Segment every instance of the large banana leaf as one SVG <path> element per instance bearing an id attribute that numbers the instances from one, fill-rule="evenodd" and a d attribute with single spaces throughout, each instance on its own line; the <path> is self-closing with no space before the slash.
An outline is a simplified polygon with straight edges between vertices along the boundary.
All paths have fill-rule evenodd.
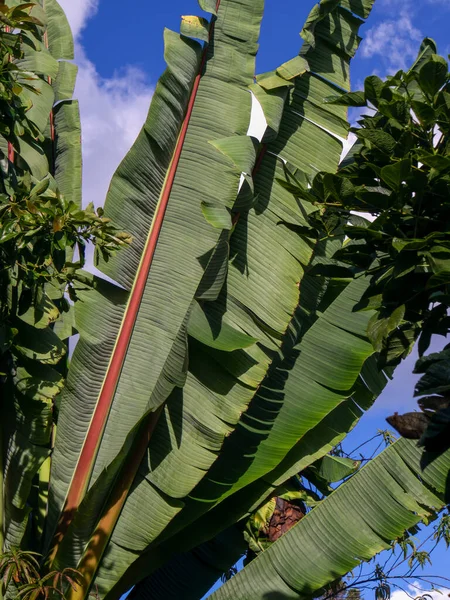
<path id="1" fill-rule="evenodd" d="M 302 33 L 306 41 L 298 57 L 281 66 L 275 74 L 257 78 L 261 86 L 275 78 L 267 93 L 263 88 L 258 93 L 264 105 L 270 102 L 271 112 L 275 101 L 282 110 L 277 137 L 267 145 L 255 172 L 256 205 L 246 214 L 241 214 L 231 240 L 231 261 L 227 283 L 226 314 L 219 302 L 204 308 L 213 329 L 219 320 L 240 325 L 250 336 L 260 339 L 260 344 L 244 351 L 248 356 L 232 360 L 229 355 L 212 354 L 223 370 L 256 389 L 256 393 L 234 432 L 228 439 L 213 469 L 191 496 L 202 500 L 215 501 L 230 494 L 272 470 L 303 434 L 319 422 L 326 415 L 328 408 L 321 412 L 318 402 L 310 416 L 300 415 L 303 405 L 300 392 L 306 394 L 305 382 L 294 381 L 293 372 L 308 373 L 318 386 L 311 394 L 321 397 L 324 384 L 337 391 L 334 402 L 340 403 L 351 391 L 364 361 L 374 352 L 366 341 L 361 363 L 347 371 L 348 379 L 339 381 L 344 371 L 330 371 L 340 355 L 340 343 L 333 347 L 333 327 L 325 326 L 330 343 L 323 351 L 323 364 L 317 348 L 310 349 L 311 363 L 304 364 L 295 346 L 304 336 L 311 322 L 308 316 L 316 296 L 321 293 L 309 279 L 304 279 L 305 268 L 311 261 L 313 240 L 305 217 L 312 207 L 292 196 L 279 180 L 286 180 L 286 161 L 291 172 L 312 175 L 316 169 L 337 169 L 343 142 L 332 134 L 345 136 L 347 131 L 346 111 L 323 110 L 323 99 L 335 87 L 330 81 L 344 88 L 349 85 L 348 67 L 359 41 L 357 31 L 362 22 L 335 1 L 314 8 Z M 344 329 L 346 325 L 336 313 L 337 336 L 346 348 Z M 315 253 L 328 252 L 340 242 L 339 238 L 330 240 Z M 364 338 L 365 314 L 359 322 L 350 319 Z M 357 344 L 351 334 L 347 340 L 353 352 L 358 353 Z M 351 310 L 348 299 L 344 296 L 342 302 Z M 260 359 L 261 346 L 265 352 L 265 360 Z M 282 389 L 284 396 L 275 397 Z M 317 139 L 321 143 L 316 153 Z M 361 290 L 354 292 L 355 300 Z M 339 61 L 340 71 L 334 66 Z"/>
<path id="2" fill-rule="evenodd" d="M 245 135 L 250 122 L 251 98 L 247 90 L 252 78 L 263 2 L 222 0 L 210 30 L 211 40 L 202 57 L 200 44 L 183 35 L 165 31 L 167 70 L 157 87 L 143 132 L 114 177 L 104 211 L 119 228 L 132 233 L 134 240 L 131 248 L 101 268 L 121 286 L 94 281 L 95 289 L 84 296 L 77 316 L 81 338 L 73 357 L 68 383 L 63 396 L 53 464 L 48 526 L 48 542 L 57 529 L 51 555 L 59 566 L 77 563 L 89 582 L 98 566 L 90 567 L 91 550 L 96 538 L 95 531 L 105 530 L 101 510 L 109 497 L 110 507 L 104 513 L 108 522 L 108 535 L 96 552 L 101 556 L 148 443 L 149 430 L 155 427 L 160 407 L 175 388 L 185 383 L 186 323 L 194 299 L 214 300 L 223 282 L 228 254 L 228 231 L 232 226 L 230 212 L 238 193 L 241 174 L 252 171 L 255 155 L 255 142 Z M 147 482 L 140 508 L 149 512 L 139 527 L 139 537 L 147 544 L 160 530 L 162 524 L 150 516 L 150 505 L 163 501 Z M 110 576 L 114 582 L 124 564 L 136 557 L 126 544 L 127 557 L 118 562 Z M 109 494 L 123 467 L 123 496 L 119 499 Z M 197 20 L 185 18 L 182 33 L 201 34 L 185 27 Z M 111 547 L 120 531 L 120 523 L 115 527 Z M 76 509 L 80 508 L 73 528 L 69 528 Z M 136 500 L 133 491 L 126 505 Z M 176 506 L 167 509 L 175 514 Z M 69 527 L 65 541 L 59 545 Z M 92 536 L 93 541 L 82 554 Z"/>
<path id="3" fill-rule="evenodd" d="M 179 598 L 187 586 L 186 580 L 191 583 L 191 595 L 185 596 L 195 598 L 196 591 L 203 590 L 202 576 L 212 578 L 218 567 L 212 567 L 217 562 L 223 569 L 226 558 L 230 561 L 225 569 L 232 567 L 236 560 L 236 554 L 230 551 L 226 556 L 222 553 L 218 556 L 214 555 L 215 544 L 208 544 L 208 540 L 216 539 L 224 529 L 245 518 L 270 496 L 276 495 L 277 487 L 321 457 L 339 443 L 358 421 L 362 413 L 360 405 L 367 409 L 378 395 L 384 384 L 383 379 L 375 368 L 375 361 L 370 361 L 364 366 L 363 375 L 366 381 L 373 375 L 375 383 L 381 387 L 370 394 L 364 385 L 357 385 L 352 398 L 342 403 L 301 439 L 274 470 L 226 499 L 201 516 L 197 503 L 188 500 L 186 508 L 174 522 L 175 527 L 183 516 L 184 523 L 178 523 L 180 531 L 172 537 L 153 547 L 135 563 L 121 583 L 124 587 L 113 590 L 112 597 L 117 597 L 120 591 L 144 573 L 154 570 L 163 565 L 175 554 L 174 558 L 164 568 L 160 569 L 134 590 L 131 596 L 149 598 Z M 211 565 L 211 570 L 202 568 L 201 564 L 192 572 L 194 564 L 205 562 L 204 551 L 209 556 L 207 563 Z M 179 554 L 187 551 L 204 541 L 202 548 L 195 548 L 188 554 Z M 350 312 L 353 307 L 353 300 L 347 304 Z M 170 580 L 163 576 L 172 570 Z M 310 330 L 311 340 L 314 336 L 314 326 Z M 173 528 L 169 527 L 166 535 L 170 534 Z M 314 397 L 309 400 L 310 404 L 314 403 Z M 325 320 L 320 324 L 326 327 Z M 191 576 L 186 575 L 191 571 Z"/>
<path id="4" fill-rule="evenodd" d="M 404 532 L 441 509 L 446 503 L 445 495 L 448 490 L 448 475 L 450 464 L 450 450 L 438 457 L 425 455 L 414 441 L 401 440 L 385 450 L 327 498 L 278 541 L 220 589 L 210 596 L 211 600 L 255 600 L 267 598 L 291 599 L 311 596 L 323 587 L 352 570 L 363 560 L 369 560 L 377 553 L 389 547 L 389 543 L 401 536 Z"/>
<path id="5" fill-rule="evenodd" d="M 400 537 L 422 520 L 434 515 L 448 500 L 448 472 L 450 456 L 440 457 L 436 464 L 427 463 L 430 457 L 423 457 L 420 449 L 411 442 L 402 440 L 373 460 L 370 468 L 366 467 L 313 510 L 289 535 L 284 544 L 278 543 L 256 560 L 240 574 L 234 586 L 228 583 L 222 591 L 209 597 L 215 599 L 228 598 L 248 600 L 271 598 L 283 600 L 312 596 L 363 561 L 368 560 L 383 549 L 389 548 L 389 542 Z M 242 555 L 242 533 L 234 527 L 186 554 L 177 554 L 135 591 L 131 595 L 147 600 L 170 599 L 200 600 L 216 581 L 234 565 Z M 294 567 L 296 585 L 292 587 L 292 578 L 286 579 L 286 573 L 291 573 Z"/>

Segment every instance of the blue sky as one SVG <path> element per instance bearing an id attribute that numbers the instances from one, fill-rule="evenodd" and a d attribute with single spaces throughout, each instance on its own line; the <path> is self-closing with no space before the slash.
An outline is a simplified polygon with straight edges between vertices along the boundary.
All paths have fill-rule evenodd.
<path id="1" fill-rule="evenodd" d="M 120 0 L 100 0 L 96 15 L 91 19 L 83 35 L 83 43 L 89 57 L 97 65 L 100 75 L 110 78 L 119 69 L 131 64 L 138 66 L 146 73 L 151 83 L 157 80 L 164 67 L 163 59 L 162 32 L 164 27 L 178 29 L 180 16 L 184 14 L 198 14 L 197 0 L 176 0 L 165 3 L 157 3 L 155 8 L 149 8 L 149 0 L 128 0 L 125 11 Z M 360 56 L 354 63 L 354 82 L 358 81 L 375 69 L 381 72 L 407 65 L 409 60 L 414 57 L 418 43 L 425 35 L 435 37 L 441 48 L 441 53 L 448 53 L 450 41 L 447 34 L 450 14 L 443 16 L 450 4 L 447 0 L 420 0 L 408 2 L 404 0 L 377 0 L 372 16 L 364 27 L 363 34 L 367 39 Z M 267 0 L 261 38 L 261 47 L 257 62 L 258 73 L 271 69 L 298 53 L 300 42 L 298 34 L 313 2 L 306 0 Z M 117 28 L 117 16 L 120 15 L 120 29 Z"/>
<path id="2" fill-rule="evenodd" d="M 77 40 L 77 61 L 80 67 L 77 95 L 80 101 L 83 126 L 84 160 L 84 199 L 99 205 L 103 203 L 111 176 L 133 141 L 144 121 L 154 86 L 164 68 L 162 36 L 164 26 L 178 30 L 181 15 L 199 13 L 196 0 L 173 0 L 166 2 L 137 0 L 60 0 L 68 15 Z M 365 77 L 373 73 L 382 76 L 408 66 L 415 56 L 422 38 L 428 35 L 436 40 L 441 54 L 445 56 L 450 52 L 450 0 L 377 0 L 372 15 L 362 29 L 364 40 L 352 67 L 352 82 L 355 89 L 360 88 Z M 301 43 L 299 32 L 308 13 L 314 4 L 313 0 L 267 0 L 261 38 L 261 48 L 257 60 L 257 72 L 263 72 L 274 68 L 297 54 Z M 414 378 L 411 374 L 414 362 L 413 357 L 404 363 L 375 406 L 363 419 L 346 443 L 348 451 L 387 426 L 384 419 L 395 411 L 415 410 L 413 396 Z M 439 549 L 429 573 L 448 573 L 449 554 Z"/>

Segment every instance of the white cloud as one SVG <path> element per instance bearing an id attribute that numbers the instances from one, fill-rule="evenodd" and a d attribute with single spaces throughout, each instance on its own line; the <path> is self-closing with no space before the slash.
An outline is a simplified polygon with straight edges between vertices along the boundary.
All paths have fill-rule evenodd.
<path id="1" fill-rule="evenodd" d="M 145 73 L 134 67 L 128 67 L 107 80 L 100 77 L 93 63 L 87 59 L 82 49 L 77 49 L 77 62 L 80 68 L 75 94 L 80 104 L 82 127 L 83 153 L 83 194 L 84 204 L 91 202 L 98 206 L 103 204 L 112 175 L 123 158 L 132 145 L 146 118 L 153 90 L 147 85 Z"/>
<path id="2" fill-rule="evenodd" d="M 76 41 L 76 63 L 80 66 L 75 94 L 80 104 L 82 127 L 83 155 L 83 201 L 85 205 L 92 201 L 96 206 L 103 205 L 111 178 L 117 167 L 133 143 L 145 120 L 153 91 L 147 82 L 145 73 L 136 67 L 131 66 L 121 69 L 111 78 L 102 78 L 96 67 L 85 54 L 80 37 L 80 33 L 98 8 L 99 0 L 59 0 L 69 19 Z"/>
<path id="3" fill-rule="evenodd" d="M 390 72 L 394 72 L 399 69 L 407 69 L 416 57 L 417 55 L 420 43 L 423 38 L 421 31 L 414 26 L 409 15 L 405 12 L 401 12 L 399 16 L 395 19 L 382 21 L 367 32 L 361 48 L 362 57 L 367 58 L 371 58 L 378 55 L 386 67 Z"/>
<path id="4" fill-rule="evenodd" d="M 450 594 L 449 595 L 450 590 L 445 588 L 430 590 L 424 589 L 423 583 L 419 582 L 415 582 L 411 585 L 408 585 L 405 591 L 399 589 L 393 592 L 391 596 L 391 600 L 409 600 L 420 597 L 426 595 L 427 600 L 446 600 Z"/>
<path id="5" fill-rule="evenodd" d="M 59 2 L 66 14 L 71 25 L 74 36 L 76 39 L 85 25 L 88 19 L 94 15 L 98 8 L 99 0 L 59 0 Z"/>

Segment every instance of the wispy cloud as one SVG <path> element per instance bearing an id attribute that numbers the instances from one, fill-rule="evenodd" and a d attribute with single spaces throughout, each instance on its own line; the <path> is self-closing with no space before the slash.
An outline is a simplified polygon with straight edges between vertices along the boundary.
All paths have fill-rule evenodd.
<path id="1" fill-rule="evenodd" d="M 121 69 L 111 78 L 102 78 L 96 66 L 89 59 L 83 47 L 81 34 L 88 21 L 95 13 L 98 7 L 98 0 L 59 0 L 69 19 L 76 41 L 76 61 L 79 66 L 79 71 L 75 93 L 75 97 L 79 100 L 82 124 L 83 154 L 83 204 L 93 201 L 96 206 L 103 205 L 112 175 L 133 143 L 145 120 L 153 91 L 143 71 L 133 66 Z"/>
<path id="2" fill-rule="evenodd" d="M 361 54 L 363 58 L 369 58 L 378 57 L 388 71 L 394 72 L 400 69 L 406 69 L 416 57 L 423 36 L 420 30 L 414 26 L 409 15 L 402 11 L 397 18 L 382 21 L 367 31 L 361 49 Z"/>

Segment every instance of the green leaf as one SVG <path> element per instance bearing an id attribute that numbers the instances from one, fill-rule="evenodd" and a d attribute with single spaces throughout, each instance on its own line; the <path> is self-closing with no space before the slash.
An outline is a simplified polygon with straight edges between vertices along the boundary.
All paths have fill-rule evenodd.
<path id="1" fill-rule="evenodd" d="M 278 75 L 287 80 L 291 80 L 301 75 L 309 70 L 309 66 L 306 60 L 301 56 L 296 56 L 296 57 L 285 63 L 279 66 L 276 71 Z"/>
<path id="2" fill-rule="evenodd" d="M 3 499 L 6 520 L 4 534 L 5 548 L 17 548 L 23 542 L 31 510 L 30 505 L 30 496 L 32 489 L 33 480 L 50 452 L 48 448 L 33 444 L 29 438 L 16 431 L 8 441 L 8 450 L 5 461 Z"/>
<path id="3" fill-rule="evenodd" d="M 54 333 L 58 336 L 60 340 L 67 340 L 71 337 L 77 333 L 75 318 L 75 311 L 74 306 L 70 306 L 69 311 L 61 313 L 53 328 Z"/>
<path id="4" fill-rule="evenodd" d="M 47 81 L 39 79 L 35 83 L 33 80 L 33 87 L 35 91 L 24 89 L 22 95 L 25 102 L 30 102 L 31 106 L 30 110 L 27 112 L 27 116 L 36 126 L 41 132 L 45 131 L 49 121 L 49 116 L 51 112 L 53 104 L 55 100 L 54 91 Z"/>
<path id="5" fill-rule="evenodd" d="M 79 106 L 77 101 L 71 100 L 69 101 L 62 101 L 58 103 L 54 110 L 54 123 L 57 134 L 56 138 L 54 154 L 54 176 L 60 190 L 67 202 L 72 202 L 81 207 L 82 184 L 82 164 L 81 145 L 80 141 L 81 137 L 81 130 Z"/>
<path id="6" fill-rule="evenodd" d="M 279 129 L 288 92 L 288 88 L 284 86 L 271 90 L 267 90 L 262 86 L 258 84 L 253 84 L 250 86 L 250 90 L 255 96 L 261 105 L 267 124 L 267 129 L 262 140 L 263 143 L 268 143 L 274 140 L 278 134 Z"/>
<path id="7" fill-rule="evenodd" d="M 383 81 L 376 75 L 372 75 L 365 79 L 364 86 L 365 98 L 369 101 L 376 107 L 378 106 L 378 103 L 385 85 Z"/>
<path id="8" fill-rule="evenodd" d="M 224 206 L 216 204 L 210 203 L 202 202 L 201 208 L 204 216 L 208 223 L 210 223 L 212 226 L 222 230 L 222 229 L 231 230 L 232 226 L 232 220 L 230 211 Z"/>
<path id="9" fill-rule="evenodd" d="M 380 363 L 384 366 L 396 366 L 411 353 L 413 349 L 421 330 L 419 325 L 405 323 L 390 334 L 385 343 L 380 358 Z"/>
<path id="10" fill-rule="evenodd" d="M 239 173 L 251 174 L 256 158 L 256 152 L 258 145 L 258 140 L 255 139 L 248 136 L 232 136 L 211 141 L 210 144 L 230 160 Z"/>
<path id="11" fill-rule="evenodd" d="M 25 313 L 20 315 L 20 320 L 39 329 L 44 329 L 56 321 L 59 316 L 59 311 L 58 309 L 49 296 L 47 292 L 39 290 L 35 298 L 32 306 Z"/>
<path id="12" fill-rule="evenodd" d="M 199 39 L 206 42 L 209 40 L 209 28 L 210 24 L 205 18 L 194 16 L 183 16 L 182 18 L 180 30 L 181 34 L 191 38 Z"/>
<path id="13" fill-rule="evenodd" d="M 450 390 L 450 350 L 446 349 L 438 353 L 433 353 L 423 357 L 418 360 L 415 366 L 414 373 L 424 374 L 415 387 L 415 396 L 435 394 L 444 394 Z"/>
<path id="14" fill-rule="evenodd" d="M 45 401 L 54 399 L 62 390 L 64 383 L 64 378 L 58 371 L 46 365 L 42 365 L 31 362 L 24 366 L 18 367 L 15 377 L 15 385 L 18 391 L 23 395 L 34 400 Z"/>
<path id="15" fill-rule="evenodd" d="M 430 57 L 421 67 L 418 74 L 418 78 L 421 89 L 428 95 L 433 96 L 441 89 L 447 80 L 448 76 L 448 65 L 446 60 L 436 54 L 432 54 Z"/>
<path id="16" fill-rule="evenodd" d="M 351 459 L 330 455 L 325 455 L 320 463 L 320 475 L 329 483 L 339 482 L 357 471 L 360 465 L 360 461 L 356 461 Z"/>
<path id="17" fill-rule="evenodd" d="M 368 330 L 368 334 L 373 344 L 376 351 L 379 352 L 382 350 L 384 342 L 391 332 L 398 328 L 398 326 L 402 323 L 405 313 L 405 305 L 401 305 L 393 311 L 389 317 L 383 318 L 378 312 L 374 315 L 369 323 Z"/>
<path id="18" fill-rule="evenodd" d="M 321 503 L 259 557 L 210 596 L 212 600 L 242 599 L 251 597 L 256 600 L 266 598 L 271 594 L 286 596 L 312 594 L 352 570 L 363 561 L 370 560 L 376 553 L 389 548 L 389 542 L 395 540 L 422 520 L 428 519 L 445 504 L 444 495 L 450 462 L 450 450 L 422 468 L 420 462 L 423 454 L 413 441 L 401 440 L 388 448 Z M 333 522 L 332 535 L 328 527 L 326 535 L 322 535 L 324 524 Z M 295 558 L 301 555 L 312 559 L 299 561 Z"/>
<path id="19" fill-rule="evenodd" d="M 22 137 L 16 139 L 15 149 L 28 166 L 33 176 L 39 180 L 43 179 L 49 172 L 49 164 L 45 152 L 38 142 L 26 134 Z"/>
<path id="20" fill-rule="evenodd" d="M 369 143 L 371 145 L 369 147 L 373 146 L 388 156 L 392 155 L 396 145 L 395 139 L 389 134 L 383 131 L 379 130 L 366 129 L 362 129 L 357 131 L 357 136 L 364 141 Z"/>
<path id="21" fill-rule="evenodd" d="M 58 62 L 44 47 L 40 47 L 38 50 L 26 49 L 24 56 L 24 58 L 17 61 L 17 66 L 24 71 L 28 71 L 53 78 L 56 78 L 59 68 Z"/>
<path id="22" fill-rule="evenodd" d="M 234 523 L 246 518 L 279 489 L 291 477 L 296 475 L 335 447 L 339 443 L 358 421 L 362 414 L 360 406 L 368 409 L 387 383 L 387 378 L 378 370 L 375 357 L 371 357 L 364 366 L 362 373 L 364 380 L 360 379 L 352 399 L 343 402 L 314 428 L 301 438 L 276 469 L 236 494 L 231 496 L 188 526 L 184 522 L 182 531 L 170 538 L 156 549 L 141 557 L 130 570 L 129 576 L 124 578 L 124 583 L 138 579 L 141 573 L 155 568 L 155 562 L 162 553 L 177 553 L 192 550 L 196 540 L 209 540 L 216 536 L 220 531 Z M 145 594 L 149 588 L 154 595 L 159 587 L 155 588 L 153 578 L 149 578 L 143 584 L 138 594 Z M 188 508 L 187 516 L 192 515 Z M 180 519 L 187 518 L 181 514 Z M 155 575 L 158 579 L 159 570 Z M 192 560 L 186 556 L 185 560 Z M 193 555 L 197 554 L 194 548 Z M 368 383 L 370 390 L 366 387 Z"/>
<path id="23" fill-rule="evenodd" d="M 216 301 L 226 281 L 228 270 L 229 248 L 229 232 L 225 229 L 221 235 L 217 244 L 213 251 L 209 255 L 209 259 L 206 265 L 203 277 L 194 297 L 198 300 L 211 301 Z"/>
<path id="24" fill-rule="evenodd" d="M 74 92 L 76 78 L 78 71 L 77 65 L 66 61 L 59 61 L 59 69 L 55 81 L 52 83 L 55 95 L 55 102 L 72 99 Z"/>
<path id="25" fill-rule="evenodd" d="M 373 6 L 372 0 L 341 0 L 340 5 L 344 8 L 349 10 L 360 17 L 365 19 L 369 16 Z"/>
<path id="26" fill-rule="evenodd" d="M 279 88 L 292 87 L 293 83 L 277 74 L 277 71 L 272 71 L 257 76 L 256 79 L 257 82 L 260 87 L 267 91 L 277 90 Z"/>
<path id="27" fill-rule="evenodd" d="M 412 101 L 411 105 L 414 112 L 421 124 L 427 126 L 432 123 L 436 119 L 436 115 L 435 111 L 432 106 L 424 102 L 416 101 Z"/>
<path id="28" fill-rule="evenodd" d="M 43 329 L 38 329 L 17 319 L 18 334 L 14 341 L 14 347 L 17 352 L 31 360 L 35 360 L 43 364 L 56 365 L 66 353 L 66 346 L 60 339 L 53 330 L 48 327 Z"/>
<path id="29" fill-rule="evenodd" d="M 211 13 L 215 15 L 217 15 L 217 0 L 198 0 L 200 8 L 206 12 Z"/>
<path id="30" fill-rule="evenodd" d="M 418 158 L 419 161 L 423 163 L 423 164 L 439 171 L 445 171 L 450 168 L 450 158 L 437 154 L 421 154 Z"/>
<path id="31" fill-rule="evenodd" d="M 340 105 L 351 107 L 363 107 L 367 105 L 367 104 L 364 92 L 349 92 L 344 94 L 335 96 L 331 96 L 325 99 L 325 102 L 329 104 Z"/>
<path id="32" fill-rule="evenodd" d="M 411 158 L 406 158 L 395 163 L 384 167 L 381 170 L 381 177 L 384 182 L 393 190 L 398 191 L 410 173 L 411 169 Z"/>
<path id="33" fill-rule="evenodd" d="M 31 489 L 33 479 L 39 470 L 41 466 L 50 453 L 48 448 L 33 445 L 16 431 L 12 447 L 14 447 L 14 454 L 7 457 L 8 466 L 5 481 L 5 489 L 7 494 L 10 498 L 11 503 L 18 509 L 25 509 Z"/>
<path id="34" fill-rule="evenodd" d="M 443 287 L 447 286 L 450 282 L 450 269 L 445 269 L 435 273 L 428 279 L 426 287 L 428 289 Z"/>
<path id="35" fill-rule="evenodd" d="M 57 59 L 73 60 L 74 56 L 74 45 L 72 33 L 66 16 L 63 10 L 56 0 L 45 0 L 45 11 L 47 18 L 47 26 L 48 44 L 50 53 Z"/>

